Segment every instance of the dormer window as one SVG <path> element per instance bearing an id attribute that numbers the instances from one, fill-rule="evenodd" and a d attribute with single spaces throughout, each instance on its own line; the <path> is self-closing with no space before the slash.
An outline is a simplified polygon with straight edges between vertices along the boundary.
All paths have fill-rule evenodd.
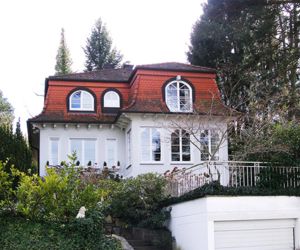
<path id="1" fill-rule="evenodd" d="M 83 90 L 77 90 L 70 95 L 69 100 L 69 110 L 74 111 L 93 111 L 95 110 L 94 103 L 95 102 L 94 99 L 93 95 L 87 91 Z"/>
<path id="2" fill-rule="evenodd" d="M 174 80 L 168 83 L 165 88 L 165 98 L 167 106 L 171 112 L 192 112 L 192 90 L 191 86 L 180 78 L 180 76 L 177 76 L 176 80 Z"/>
<path id="3" fill-rule="evenodd" d="M 111 90 L 105 93 L 103 99 L 104 97 L 104 107 L 107 108 L 120 108 L 120 97 L 118 93 L 115 91 Z"/>

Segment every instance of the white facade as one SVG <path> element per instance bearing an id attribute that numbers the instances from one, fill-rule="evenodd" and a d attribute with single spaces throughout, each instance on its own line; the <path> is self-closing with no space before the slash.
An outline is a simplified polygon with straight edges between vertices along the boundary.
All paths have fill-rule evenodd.
<path id="1" fill-rule="evenodd" d="M 300 249 L 300 197 L 274 196 L 248 196 L 246 197 L 212 197 L 202 198 L 178 204 L 172 205 L 171 217 L 169 228 L 175 238 L 177 246 L 182 250 L 213 250 L 217 249 L 260 250 L 281 249 L 279 250 Z"/>
<path id="2" fill-rule="evenodd" d="M 68 161 L 67 155 L 72 153 L 71 141 L 80 139 L 85 140 L 93 140 L 95 143 L 95 162 L 99 168 L 103 167 L 104 162 L 109 163 L 114 155 L 115 161 L 120 163 L 120 174 L 126 177 L 135 176 L 141 174 L 150 172 L 163 173 L 168 170 L 172 170 L 175 167 L 183 168 L 188 167 L 201 162 L 201 151 L 190 142 L 190 161 L 172 161 L 171 156 L 171 146 L 170 137 L 172 130 L 176 129 L 173 124 L 174 120 L 178 119 L 178 116 L 151 114 L 126 114 L 126 126 L 120 126 L 117 121 L 116 125 L 82 124 L 40 124 L 36 125 L 40 131 L 40 176 L 46 175 L 45 168 L 47 162 L 51 163 L 51 159 L 55 159 L 58 165 L 62 161 Z M 155 160 L 144 160 L 143 153 L 142 131 L 149 127 L 149 131 L 159 131 L 160 141 L 160 156 Z M 226 124 L 216 118 L 207 120 L 203 116 L 203 120 L 199 126 L 204 129 L 210 129 L 215 128 L 221 131 L 226 131 Z M 218 155 L 220 161 L 228 161 L 228 154 L 227 139 L 225 139 L 219 148 Z M 191 119 L 193 118 L 183 115 L 184 119 Z M 56 144 L 53 147 L 50 142 L 54 140 Z M 115 145 L 115 150 L 111 149 L 112 145 Z M 153 145 L 149 145 L 150 150 Z M 57 152 L 57 157 L 54 152 Z"/>

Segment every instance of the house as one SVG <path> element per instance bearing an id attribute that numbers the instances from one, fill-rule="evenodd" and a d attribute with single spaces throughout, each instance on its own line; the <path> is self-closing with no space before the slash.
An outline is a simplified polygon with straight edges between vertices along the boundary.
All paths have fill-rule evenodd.
<path id="1" fill-rule="evenodd" d="M 209 68 L 174 62 L 135 66 L 125 65 L 121 68 L 115 69 L 107 67 L 102 70 L 89 72 L 47 77 L 45 84 L 44 106 L 41 114 L 28 120 L 29 141 L 39 161 L 39 175 L 45 175 L 45 165 L 55 166 L 60 165 L 61 161 L 68 161 L 67 156 L 76 151 L 79 166 L 93 166 L 98 168 L 115 166 L 123 176 L 128 177 L 148 172 L 163 173 L 173 167 L 184 168 L 211 158 L 222 161 L 228 161 L 227 139 L 220 142 L 220 136 L 216 129 L 221 127 L 221 131 L 226 131 L 226 119 L 229 110 L 222 104 L 219 91 L 215 80 L 216 76 L 215 70 Z M 183 126 L 178 126 L 180 120 L 181 125 L 190 120 L 194 124 L 201 124 L 202 128 L 197 132 L 196 136 L 205 146 L 191 140 L 192 134 Z"/>
<path id="2" fill-rule="evenodd" d="M 39 161 L 39 175 L 46 175 L 46 165 L 57 166 L 63 161 L 67 161 L 67 156 L 76 151 L 79 165 L 85 167 L 90 165 L 98 169 L 115 166 L 123 176 L 129 177 L 148 172 L 163 173 L 173 168 L 188 168 L 202 162 L 215 162 L 214 169 L 228 164 L 228 150 L 226 133 L 228 120 L 236 115 L 222 104 L 219 91 L 215 79 L 217 74 L 213 69 L 180 63 L 162 63 L 132 67 L 128 65 L 118 69 L 107 68 L 97 71 L 47 77 L 45 84 L 44 110 L 37 116 L 28 120 L 29 141 Z M 240 249 L 300 249 L 300 198 L 284 196 L 243 196 L 231 197 L 214 196 L 196 199 L 172 205 L 171 217 L 169 227 L 178 247 L 189 250 Z M 242 186 L 256 186 L 258 172 L 265 167 L 255 163 L 250 166 L 226 165 L 221 174 L 221 183 L 235 187 Z M 193 172 L 189 176 L 184 173 L 184 181 L 189 180 L 188 186 L 181 182 L 185 193 L 186 187 L 195 188 L 191 183 Z M 281 170 L 285 174 L 290 170 L 298 173 L 298 169 Z M 284 186 L 289 187 L 290 181 Z M 218 174 L 210 171 L 211 175 Z M 198 179 L 195 185 L 199 186 Z"/>

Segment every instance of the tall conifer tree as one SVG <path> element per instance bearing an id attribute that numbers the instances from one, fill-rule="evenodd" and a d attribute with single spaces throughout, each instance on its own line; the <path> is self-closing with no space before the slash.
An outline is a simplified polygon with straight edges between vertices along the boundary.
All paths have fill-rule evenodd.
<path id="1" fill-rule="evenodd" d="M 225 104 L 244 112 L 253 112 L 263 117 L 271 117 L 278 113 L 287 119 L 292 120 L 300 106 L 299 98 L 300 94 L 299 78 L 299 37 L 300 33 L 299 16 L 300 4 L 288 1 L 236 0 L 209 0 L 204 7 L 204 14 L 197 22 L 191 35 L 191 44 L 188 54 L 188 60 L 193 64 L 218 68 L 218 82 Z"/>
<path id="2" fill-rule="evenodd" d="M 98 19 L 95 24 L 92 30 L 90 37 L 87 38 L 86 47 L 84 48 L 84 52 L 86 56 L 86 61 L 85 63 L 86 71 L 91 71 L 96 70 L 103 69 L 105 65 L 109 64 L 111 67 L 115 68 L 119 66 L 123 56 L 122 57 L 121 53 L 114 48 L 112 48 L 112 40 L 110 37 L 105 25 L 102 23 L 101 19 Z"/>
<path id="3" fill-rule="evenodd" d="M 55 74 L 58 75 L 68 74 L 72 72 L 71 68 L 72 62 L 69 50 L 66 44 L 64 32 L 64 30 L 62 27 L 61 34 L 61 38 L 60 43 L 57 54 L 56 59 L 55 72 L 56 70 Z"/>

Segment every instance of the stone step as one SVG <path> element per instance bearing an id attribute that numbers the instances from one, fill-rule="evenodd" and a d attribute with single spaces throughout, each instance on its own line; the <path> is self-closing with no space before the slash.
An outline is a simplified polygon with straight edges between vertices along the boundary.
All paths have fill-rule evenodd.
<path id="1" fill-rule="evenodd" d="M 127 238 L 128 243 L 134 247 L 147 246 L 152 246 L 152 243 L 150 241 L 140 240 L 139 239 L 129 240 Z"/>
<path id="2" fill-rule="evenodd" d="M 134 250 L 163 250 L 161 249 L 156 248 L 158 247 L 153 246 L 140 246 L 138 247 L 134 247 Z"/>

